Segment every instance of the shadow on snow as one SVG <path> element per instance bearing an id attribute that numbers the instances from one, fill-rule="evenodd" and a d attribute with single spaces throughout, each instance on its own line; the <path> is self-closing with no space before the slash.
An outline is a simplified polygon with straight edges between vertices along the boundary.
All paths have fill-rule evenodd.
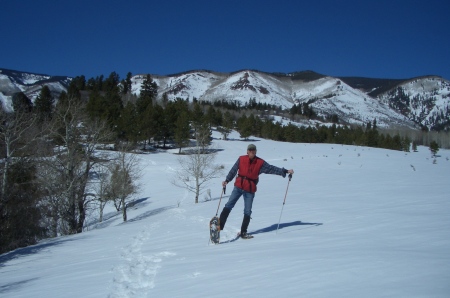
<path id="1" fill-rule="evenodd" d="M 123 224 L 125 224 L 131 222 L 139 221 L 155 215 L 159 214 L 168 210 L 176 208 L 176 206 L 170 206 L 166 207 L 163 207 L 148 211 L 134 218 L 122 223 Z"/>
<path id="2" fill-rule="evenodd" d="M 16 259 L 30 255 L 35 254 L 42 250 L 46 249 L 50 247 L 57 246 L 67 242 L 79 240 L 80 236 L 76 237 L 76 238 L 71 235 L 69 236 L 64 236 L 56 238 L 57 239 L 44 240 L 40 243 L 30 246 L 22 248 L 19 248 L 10 252 L 0 255 L 0 268 L 6 266 L 5 264 L 10 261 Z"/>
<path id="3" fill-rule="evenodd" d="M 253 235 L 262 233 L 266 233 L 276 231 L 277 229 L 280 230 L 284 228 L 286 228 L 296 226 L 306 226 L 310 227 L 319 226 L 323 224 L 321 223 L 309 223 L 298 221 L 293 221 L 295 222 L 285 223 L 281 223 L 278 228 L 278 224 L 274 224 L 268 227 L 264 228 L 251 232 L 247 234 Z M 236 237 L 232 239 L 222 242 L 220 242 L 220 244 L 224 244 L 233 242 L 239 239 L 240 238 L 237 234 Z M 298 230 L 300 229 L 296 229 L 294 230 Z"/>
<path id="4" fill-rule="evenodd" d="M 6 293 L 6 292 L 14 290 L 24 286 L 28 283 L 38 279 L 39 278 L 30 278 L 32 279 L 27 279 L 20 281 L 11 283 L 4 285 L 0 285 L 0 294 Z"/>
<path id="5" fill-rule="evenodd" d="M 279 227 L 278 228 L 278 224 L 274 224 L 268 227 L 257 230 L 249 233 L 249 234 L 253 235 L 262 233 L 266 233 L 276 231 L 277 229 L 280 230 L 284 228 L 286 228 L 296 226 L 319 226 L 323 224 L 321 223 L 308 223 L 300 221 L 293 221 L 295 222 L 284 223 L 280 223 Z"/>

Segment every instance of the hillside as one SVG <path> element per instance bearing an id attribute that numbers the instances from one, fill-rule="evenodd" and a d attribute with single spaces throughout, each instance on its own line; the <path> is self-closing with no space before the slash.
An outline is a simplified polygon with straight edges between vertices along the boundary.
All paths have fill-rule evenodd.
<path id="1" fill-rule="evenodd" d="M 158 96 L 161 100 L 164 94 L 171 100 L 178 98 L 213 102 L 220 101 L 232 101 L 243 105 L 254 99 L 257 103 L 273 105 L 289 110 L 293 105 L 307 103 L 313 108 L 317 115 L 324 118 L 338 116 L 340 123 L 364 125 L 376 119 L 379 127 L 392 128 L 403 127 L 416 128 L 425 127 L 429 129 L 442 130 L 450 128 L 450 81 L 436 76 L 428 76 L 401 80 L 346 77 L 340 78 L 332 77 L 310 71 L 298 72 L 287 74 L 262 72 L 255 70 L 242 70 L 230 73 L 219 73 L 206 70 L 197 70 L 166 76 L 152 76 L 158 87 Z M 65 89 L 72 79 L 67 77 L 54 77 L 0 69 L 0 99 L 7 109 L 11 109 L 11 98 L 14 93 L 22 91 L 34 101 L 42 85 L 48 84 L 55 97 Z M 138 95 L 145 75 L 134 75 L 132 79 L 132 93 Z"/>
<path id="2" fill-rule="evenodd" d="M 138 155 L 143 167 L 142 188 L 129 212 L 129 221 L 124 224 L 112 205 L 108 207 L 104 223 L 97 222 L 98 214 L 95 209 L 90 213 L 88 229 L 81 234 L 42 241 L 37 245 L 0 255 L 0 293 L 3 298 L 28 297 L 219 297 L 448 297 L 450 272 L 450 203 L 449 199 L 450 151 L 442 149 L 434 165 L 427 147 L 419 147 L 419 151 L 410 153 L 371 148 L 325 144 L 303 144 L 281 143 L 259 139 L 250 140 L 258 147 L 258 155 L 273 165 L 295 169 L 295 174 L 290 184 L 278 232 L 276 230 L 288 181 L 278 176 L 261 175 L 249 230 L 256 238 L 249 240 L 234 240 L 242 220 L 243 203 L 241 198 L 232 212 L 222 235 L 222 245 L 208 245 L 208 223 L 218 208 L 222 180 L 239 155 L 243 154 L 249 142 L 241 141 L 234 132 L 229 142 L 214 138 L 213 146 L 218 149 L 217 163 L 225 166 L 225 172 L 208 186 L 213 198 L 205 202 L 203 193 L 200 204 L 194 204 L 194 196 L 183 189 L 173 187 L 170 181 L 179 167 L 176 150 Z M 230 185 L 221 202 L 221 210 L 232 189 Z"/>

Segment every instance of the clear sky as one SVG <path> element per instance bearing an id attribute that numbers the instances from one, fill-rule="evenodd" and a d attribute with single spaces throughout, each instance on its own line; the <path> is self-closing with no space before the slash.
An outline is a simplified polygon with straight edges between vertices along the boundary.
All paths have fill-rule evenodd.
<path id="1" fill-rule="evenodd" d="M 255 69 L 268 72 L 288 72 L 311 70 L 330 76 L 357 76 L 377 78 L 407 78 L 431 74 L 450 79 L 450 0 L 355 0 L 351 1 L 339 0 L 207 0 L 126 0 L 0 0 L 1 21 L 0 28 L 0 67 L 43 74 L 75 76 L 84 75 L 88 78 L 109 74 L 114 70 L 123 79 L 129 71 L 134 75 L 144 73 L 164 75 L 199 69 L 204 69 L 221 72 L 229 72 L 245 69 Z"/>

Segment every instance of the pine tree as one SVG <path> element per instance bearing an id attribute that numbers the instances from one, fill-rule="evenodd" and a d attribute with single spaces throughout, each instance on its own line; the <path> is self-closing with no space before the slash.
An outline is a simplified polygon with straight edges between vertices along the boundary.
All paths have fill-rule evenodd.
<path id="1" fill-rule="evenodd" d="M 227 138 L 233 128 L 234 119 L 229 111 L 226 111 L 223 118 L 222 126 L 219 126 L 218 129 L 221 134 L 222 134 L 224 140 L 227 140 Z"/>
<path id="2" fill-rule="evenodd" d="M 67 94 L 68 98 L 79 100 L 81 99 L 80 87 L 84 86 L 83 85 L 79 80 L 72 80 L 67 90 Z"/>
<path id="3" fill-rule="evenodd" d="M 245 114 L 237 120 L 237 129 L 240 134 L 240 137 L 245 139 L 245 140 L 249 139 L 247 138 L 252 135 L 253 127 L 253 122 L 250 118 L 250 120 Z"/>
<path id="4" fill-rule="evenodd" d="M 140 90 L 140 94 L 136 102 L 136 107 L 137 123 L 140 139 L 141 140 L 150 141 L 151 138 L 156 136 L 158 129 L 161 123 L 156 123 L 157 117 L 162 116 L 158 113 L 159 108 L 153 106 L 153 102 L 156 100 L 157 92 L 157 85 L 153 81 L 152 77 L 148 74 L 144 80 Z"/>
<path id="5" fill-rule="evenodd" d="M 183 147 L 185 147 L 189 145 L 190 139 L 190 135 L 189 118 L 187 112 L 188 111 L 184 111 L 178 116 L 175 127 L 174 139 L 175 143 L 179 149 L 179 153 L 181 153 L 182 146 Z"/>
<path id="6" fill-rule="evenodd" d="M 41 90 L 40 94 L 38 96 L 35 101 L 35 110 L 38 116 L 39 121 L 46 121 L 51 120 L 54 107 L 54 99 L 51 94 L 49 87 L 46 85 L 44 85 Z"/>
<path id="7" fill-rule="evenodd" d="M 17 92 L 19 93 L 15 93 L 12 97 L 12 100 L 13 108 L 15 112 L 31 112 L 32 108 L 32 103 L 30 99 L 22 92 Z"/>
<path id="8" fill-rule="evenodd" d="M 132 102 L 128 102 L 122 112 L 118 123 L 119 137 L 122 139 L 133 142 L 137 142 L 139 138 L 138 133 L 136 109 L 134 104 Z"/>
<path id="9" fill-rule="evenodd" d="M 204 114 L 202 109 L 200 105 L 197 101 L 194 105 L 192 113 L 192 119 L 194 127 L 194 129 L 196 129 L 203 123 L 204 119 Z"/>
<path id="10" fill-rule="evenodd" d="M 107 104 L 105 99 L 100 93 L 98 90 L 94 89 L 94 90 L 90 92 L 89 99 L 86 106 L 86 110 L 91 119 L 97 119 L 95 118 L 106 119 L 107 117 Z M 59 104 L 61 101 L 60 99 Z"/>
<path id="11" fill-rule="evenodd" d="M 436 157 L 437 152 L 439 151 L 439 146 L 437 142 L 436 141 L 432 141 L 430 144 L 429 149 L 433 157 Z"/>
<path id="12" fill-rule="evenodd" d="M 216 122 L 216 110 L 211 106 L 210 105 L 205 116 L 206 120 L 209 124 L 210 128 L 217 125 Z"/>
<path id="13" fill-rule="evenodd" d="M 409 137 L 405 136 L 402 141 L 402 150 L 406 152 L 410 152 L 411 143 L 411 139 L 410 141 Z"/>
<path id="14" fill-rule="evenodd" d="M 121 83 L 121 94 L 125 95 L 129 92 L 131 91 L 132 84 L 131 80 L 132 76 L 132 73 L 130 72 L 128 72 L 126 78 L 127 79 L 122 80 Z"/>
<path id="15" fill-rule="evenodd" d="M 36 167 L 32 161 L 22 158 L 16 158 L 15 161 L 8 170 L 8 176 L 6 190 L 7 198 L 0 198 L 0 254 L 18 248 L 34 244 L 45 235 L 45 228 L 40 225 L 42 214 L 39 205 L 40 198 L 39 191 L 39 187 L 35 182 Z"/>
<path id="16" fill-rule="evenodd" d="M 105 108 L 105 116 L 108 123 L 111 127 L 117 130 L 118 126 L 119 119 L 120 119 L 123 108 L 123 104 L 120 93 L 119 82 L 119 78 L 118 73 L 112 72 L 109 77 L 105 81 L 103 85 L 103 89 L 105 93 L 104 99 L 106 103 L 102 106 Z"/>
<path id="17" fill-rule="evenodd" d="M 74 78 L 71 82 L 71 85 L 73 85 L 74 89 L 81 90 L 85 90 L 86 88 L 86 82 L 85 77 L 83 74 L 82 76 L 78 76 Z"/>
<path id="18" fill-rule="evenodd" d="M 153 104 L 153 103 L 156 99 L 158 90 L 158 86 L 157 85 L 153 80 L 150 74 L 147 74 L 145 78 L 141 87 L 140 94 L 137 104 L 138 113 L 139 112 L 145 110 L 149 104 Z"/>

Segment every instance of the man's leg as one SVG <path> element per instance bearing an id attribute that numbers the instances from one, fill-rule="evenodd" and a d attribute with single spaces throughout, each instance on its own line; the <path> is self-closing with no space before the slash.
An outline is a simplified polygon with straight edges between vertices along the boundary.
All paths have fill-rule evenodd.
<path id="1" fill-rule="evenodd" d="M 241 237 L 246 236 L 247 232 L 247 229 L 250 222 L 251 217 L 253 200 L 255 195 L 255 193 L 244 192 L 243 194 L 245 207 L 244 208 L 244 216 L 243 221 L 241 227 Z"/>
<path id="2" fill-rule="evenodd" d="M 220 215 L 220 221 L 219 219 L 220 225 L 220 230 L 223 230 L 227 219 L 229 214 L 232 211 L 226 207 L 224 207 Z"/>
<path id="3" fill-rule="evenodd" d="M 222 211 L 220 215 L 220 230 L 223 230 L 229 214 L 242 194 L 242 190 L 236 187 L 235 186 L 230 196 L 228 201 Z"/>

